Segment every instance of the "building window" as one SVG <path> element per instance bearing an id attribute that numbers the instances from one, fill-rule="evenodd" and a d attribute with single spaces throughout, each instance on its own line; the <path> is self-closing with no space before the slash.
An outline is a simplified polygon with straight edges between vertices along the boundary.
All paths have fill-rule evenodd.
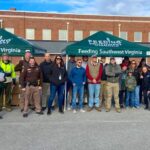
<path id="1" fill-rule="evenodd" d="M 49 29 L 43 29 L 42 32 L 42 40 L 51 40 L 51 30 Z"/>
<path id="2" fill-rule="evenodd" d="M 26 29 L 26 39 L 34 40 L 35 38 L 35 29 Z"/>
<path id="3" fill-rule="evenodd" d="M 79 30 L 75 30 L 74 33 L 74 41 L 79 41 L 83 39 L 83 31 Z"/>
<path id="4" fill-rule="evenodd" d="M 67 37 L 68 39 L 67 34 L 67 30 L 59 30 L 59 40 L 67 41 L 68 40 Z"/>
<path id="5" fill-rule="evenodd" d="M 142 42 L 142 32 L 134 32 L 134 41 L 137 42 Z"/>
<path id="6" fill-rule="evenodd" d="M 14 28 L 5 28 L 5 30 L 13 34 L 14 34 Z"/>
<path id="7" fill-rule="evenodd" d="M 113 35 L 113 32 L 111 31 L 105 31 L 105 32 Z"/>
<path id="8" fill-rule="evenodd" d="M 95 30 L 91 31 L 90 30 L 90 35 L 92 35 L 96 33 L 97 32 L 99 31 L 93 31 Z"/>
<path id="9" fill-rule="evenodd" d="M 127 32 L 120 32 L 120 38 L 127 40 L 128 38 Z"/>

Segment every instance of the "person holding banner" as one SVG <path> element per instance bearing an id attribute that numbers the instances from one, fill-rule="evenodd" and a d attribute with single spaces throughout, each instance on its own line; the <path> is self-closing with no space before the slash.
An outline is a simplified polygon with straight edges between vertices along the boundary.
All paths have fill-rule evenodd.
<path id="1" fill-rule="evenodd" d="M 6 108 L 6 111 L 12 111 L 11 104 L 11 96 L 12 92 L 11 94 L 13 88 L 16 84 L 16 75 L 14 67 L 14 63 L 13 65 L 9 59 L 9 55 L 7 53 L 3 53 L 2 57 L 2 61 L 0 62 L 0 66 L 3 70 L 5 74 L 6 78 L 6 81 L 4 82 L 5 86 L 4 91 L 4 95 L 3 108 Z"/>

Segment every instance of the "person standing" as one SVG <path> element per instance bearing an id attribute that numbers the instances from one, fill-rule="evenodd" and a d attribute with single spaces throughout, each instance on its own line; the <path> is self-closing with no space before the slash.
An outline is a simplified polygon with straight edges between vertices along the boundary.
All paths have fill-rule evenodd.
<path id="1" fill-rule="evenodd" d="M 25 91 L 25 103 L 24 108 L 23 117 L 28 117 L 28 112 L 29 102 L 31 97 L 33 98 L 34 106 L 35 104 L 35 109 L 36 113 L 42 115 L 43 113 L 41 109 L 41 104 L 40 91 L 42 87 L 42 74 L 40 69 L 38 65 L 36 65 L 36 62 L 34 57 L 30 57 L 29 61 L 29 65 L 23 69 L 20 79 L 22 90 Z"/>
<path id="2" fill-rule="evenodd" d="M 127 68 L 126 64 L 122 64 L 121 66 L 122 70 L 121 74 L 119 76 L 119 99 L 120 107 L 123 108 L 124 108 L 125 101 L 126 95 L 126 83 L 125 85 L 126 81 L 127 73 Z"/>
<path id="3" fill-rule="evenodd" d="M 44 111 L 46 109 L 49 96 L 50 96 L 50 92 L 49 94 L 50 90 L 49 88 L 50 86 L 49 79 L 48 75 L 50 74 L 50 69 L 52 62 L 50 56 L 50 54 L 48 53 L 46 53 L 44 59 L 44 61 L 40 64 L 40 68 L 43 76 L 42 93 L 42 110 Z"/>
<path id="4" fill-rule="evenodd" d="M 134 106 L 134 92 L 136 85 L 136 80 L 134 76 L 133 77 L 133 73 L 132 70 L 129 70 L 128 72 L 128 76 L 127 76 L 125 81 L 126 91 L 126 108 L 130 107 L 129 106 L 129 103 L 130 105 L 132 109 Z M 131 101 L 131 102 L 130 104 L 129 101 L 130 99 Z"/>
<path id="5" fill-rule="evenodd" d="M 100 104 L 100 98 L 99 100 L 100 92 L 100 86 L 101 88 L 100 84 L 101 82 L 102 70 L 103 68 L 101 64 L 97 62 L 97 57 L 96 55 L 92 56 L 91 61 L 92 62 L 89 62 L 86 68 L 86 74 L 88 81 L 89 97 L 89 106 L 88 111 L 91 111 L 93 108 L 94 102 L 95 104 L 95 108 L 97 111 L 101 111 Z"/>
<path id="6" fill-rule="evenodd" d="M 0 62 L 0 66 L 3 70 L 5 74 L 6 80 L 4 83 L 5 85 L 4 94 L 5 92 L 5 102 L 4 106 L 5 105 L 4 107 L 6 108 L 6 111 L 12 111 L 11 104 L 11 98 L 10 98 L 12 94 L 12 90 L 13 88 L 16 84 L 16 75 L 14 67 L 14 64 L 10 62 L 12 61 L 9 60 L 9 55 L 7 53 L 3 53 L 2 57 L 2 61 Z"/>
<path id="7" fill-rule="evenodd" d="M 106 76 L 105 69 L 108 64 L 106 62 L 106 57 L 101 57 L 101 61 L 103 68 L 101 82 L 101 87 L 100 94 L 100 98 L 102 102 L 101 103 L 101 108 L 104 104 L 105 107 L 106 103 L 105 105 L 106 101 Z"/>
<path id="8" fill-rule="evenodd" d="M 83 99 L 84 103 L 84 104 L 88 104 L 89 95 L 88 90 L 88 83 L 86 79 L 86 82 L 84 86 L 84 101 Z M 87 66 L 89 58 L 88 60 L 88 56 L 83 56 L 82 59 L 82 66 L 86 71 L 86 66 Z"/>
<path id="9" fill-rule="evenodd" d="M 76 67 L 75 67 L 71 70 L 70 77 L 71 80 L 73 85 L 73 90 L 72 105 L 73 113 L 76 113 L 76 98 L 78 93 L 79 99 L 78 99 L 79 101 L 79 106 L 80 112 L 85 112 L 85 110 L 83 110 L 83 99 L 84 91 L 84 87 L 86 80 L 86 72 L 84 68 L 82 66 L 82 61 L 81 59 L 77 59 L 76 63 Z"/>
<path id="10" fill-rule="evenodd" d="M 64 113 L 63 108 L 64 93 L 64 89 L 65 83 L 67 79 L 67 74 L 63 59 L 62 58 L 60 55 L 56 55 L 55 59 L 52 65 L 51 65 L 49 77 L 50 85 L 50 96 L 48 102 L 48 108 L 47 115 L 50 115 L 51 114 L 52 104 L 57 92 L 58 98 L 59 111 L 62 115 Z"/>
<path id="11" fill-rule="evenodd" d="M 15 70 L 16 72 L 20 72 L 19 81 L 19 85 L 20 83 L 20 77 L 22 72 L 24 68 L 27 68 L 29 64 L 29 60 L 31 56 L 31 54 L 30 50 L 26 50 L 25 53 L 23 60 L 20 60 L 18 64 L 15 66 Z M 23 112 L 25 100 L 25 92 L 26 91 L 20 90 L 20 105 L 19 103 L 21 111 L 22 112 Z M 21 90 L 21 87 L 20 88 Z"/>
<path id="12" fill-rule="evenodd" d="M 70 58 L 68 62 L 67 72 L 68 76 L 67 83 L 67 89 L 66 96 L 67 102 L 66 103 L 67 107 L 66 105 L 67 109 L 67 110 L 71 110 L 71 106 L 72 96 L 72 92 L 73 86 L 71 80 L 69 78 L 71 70 L 76 66 L 75 56 L 70 56 Z"/>
<path id="13" fill-rule="evenodd" d="M 106 74 L 107 78 L 106 90 L 107 94 L 106 103 L 106 112 L 109 112 L 111 108 L 111 104 L 112 96 L 114 96 L 115 104 L 116 112 L 120 113 L 121 112 L 120 108 L 119 99 L 119 76 L 121 72 L 121 68 L 119 64 L 118 66 L 116 63 L 116 61 L 114 57 L 111 57 L 110 60 L 110 64 L 107 65 L 105 69 Z"/>
<path id="14" fill-rule="evenodd" d="M 5 74 L 2 68 L 0 66 L 0 94 L 1 100 L 0 98 L 1 102 L 3 98 L 3 94 L 5 86 L 4 82 L 6 81 Z M 0 115 L 0 119 L 3 119 L 2 115 L 1 117 Z"/>
<path id="15" fill-rule="evenodd" d="M 149 100 L 150 88 L 150 71 L 147 70 L 149 69 L 145 66 L 143 67 L 142 68 L 142 73 L 140 77 L 142 81 L 142 89 L 144 98 L 145 108 L 145 109 L 149 109 L 149 104 L 150 104 Z"/>
<path id="16" fill-rule="evenodd" d="M 135 76 L 137 84 L 135 89 L 134 92 L 134 106 L 132 106 L 138 109 L 140 106 L 140 85 L 141 81 L 140 76 L 140 71 L 137 67 L 136 61 L 134 59 L 133 61 L 132 59 L 131 64 L 129 68 L 129 70 L 132 70 L 133 74 L 133 76 Z"/>

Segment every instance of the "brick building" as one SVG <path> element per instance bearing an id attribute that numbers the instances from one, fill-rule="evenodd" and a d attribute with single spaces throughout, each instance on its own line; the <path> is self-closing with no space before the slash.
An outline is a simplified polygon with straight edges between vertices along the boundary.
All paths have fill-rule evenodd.
<path id="1" fill-rule="evenodd" d="M 112 16 L 90 15 L 86 15 L 64 14 L 45 13 L 41 12 L 25 12 L 17 11 L 14 9 L 6 11 L 0 11 L 0 20 L 1 26 L 10 32 L 29 40 L 33 40 L 33 42 L 47 42 L 56 44 L 56 42 L 61 43 L 65 43 L 64 46 L 71 42 L 82 40 L 84 38 L 89 36 L 98 31 L 105 31 L 130 41 L 144 43 L 148 44 L 150 41 L 150 17 L 140 17 L 118 16 Z M 58 53 L 58 50 L 54 48 L 55 49 L 49 49 L 47 50 L 53 53 Z"/>

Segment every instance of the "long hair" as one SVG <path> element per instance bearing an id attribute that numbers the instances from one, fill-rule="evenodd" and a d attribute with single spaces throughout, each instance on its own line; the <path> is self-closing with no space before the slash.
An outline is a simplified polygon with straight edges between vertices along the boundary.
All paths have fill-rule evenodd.
<path id="1" fill-rule="evenodd" d="M 62 68 L 64 65 L 64 61 L 61 55 L 56 55 L 54 60 L 54 64 L 56 64 L 57 66 L 56 60 L 59 56 L 61 60 L 60 65 Z"/>

